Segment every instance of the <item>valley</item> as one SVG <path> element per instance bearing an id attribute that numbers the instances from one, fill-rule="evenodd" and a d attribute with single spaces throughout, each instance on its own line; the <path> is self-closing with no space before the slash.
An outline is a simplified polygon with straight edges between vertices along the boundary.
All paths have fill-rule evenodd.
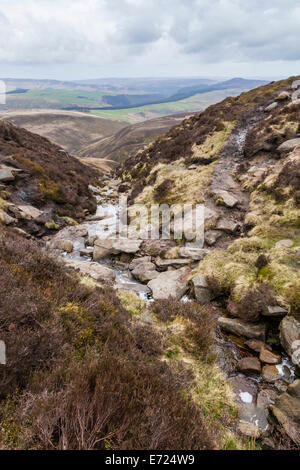
<path id="1" fill-rule="evenodd" d="M 197 113 L 190 112 L 148 120 L 125 126 L 124 122 L 63 111 L 53 111 L 53 120 L 37 111 L 23 115 L 8 113 L 0 124 L 0 246 L 1 337 L 7 344 L 9 367 L 0 366 L 0 414 L 3 424 L 0 430 L 0 446 L 4 449 L 166 449 L 219 450 L 300 449 L 300 374 L 299 219 L 300 157 L 299 103 L 292 100 L 293 92 L 300 87 L 299 77 L 292 77 L 225 98 Z M 151 239 L 153 228 L 148 218 L 139 220 L 140 237 L 130 236 L 136 204 L 149 208 L 156 204 L 193 204 L 204 204 L 205 237 L 203 246 L 192 246 L 184 238 L 176 240 L 173 220 L 170 238 Z M 122 238 L 113 230 L 122 217 L 119 198 L 128 197 L 128 237 Z M 84 164 L 86 159 L 118 162 L 111 171 Z M 34 134 L 13 124 L 30 127 Z"/>

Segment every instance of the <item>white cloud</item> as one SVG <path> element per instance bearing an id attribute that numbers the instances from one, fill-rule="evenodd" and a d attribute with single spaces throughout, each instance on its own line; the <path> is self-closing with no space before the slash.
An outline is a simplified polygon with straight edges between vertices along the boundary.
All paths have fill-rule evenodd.
<path id="1" fill-rule="evenodd" d="M 267 71 L 264 62 L 275 63 L 288 61 L 289 65 L 294 62 L 295 68 L 300 58 L 298 40 L 300 25 L 300 6 L 298 0 L 252 0 L 248 2 L 239 0 L 57 0 L 0 0 L 0 59 L 2 66 L 29 66 L 47 69 L 47 65 L 55 66 L 60 64 L 85 66 L 87 70 L 94 67 L 107 72 L 127 69 L 127 75 L 142 69 L 148 74 L 153 70 L 152 75 L 166 74 L 169 67 L 171 75 L 177 66 L 182 75 L 194 65 L 195 74 L 205 67 L 210 71 L 214 68 L 213 64 L 224 63 L 235 64 L 261 64 L 261 69 Z"/>

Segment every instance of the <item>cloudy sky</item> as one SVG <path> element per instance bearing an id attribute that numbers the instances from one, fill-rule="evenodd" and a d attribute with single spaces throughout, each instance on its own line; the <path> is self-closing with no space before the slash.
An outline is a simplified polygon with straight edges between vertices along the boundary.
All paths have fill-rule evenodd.
<path id="1" fill-rule="evenodd" d="M 253 77 L 281 77 L 300 73 L 300 51 L 299 42 L 300 20 L 300 0 L 0 0 L 0 77 L 20 77 L 74 79 L 105 77 L 211 76 L 216 77 L 242 76 Z"/>

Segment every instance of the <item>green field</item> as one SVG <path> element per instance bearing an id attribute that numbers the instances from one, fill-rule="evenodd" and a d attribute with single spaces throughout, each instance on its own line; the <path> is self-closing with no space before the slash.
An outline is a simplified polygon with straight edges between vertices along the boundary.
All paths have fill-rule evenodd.
<path id="1" fill-rule="evenodd" d="M 14 100 L 25 103 L 48 103 L 54 105 L 56 104 L 60 106 L 82 106 L 86 107 L 101 106 L 105 105 L 102 100 L 102 96 L 107 95 L 112 93 L 97 91 L 69 90 L 58 89 L 47 89 L 43 90 L 32 90 L 25 93 L 9 94 L 9 101 Z"/>
<path id="2" fill-rule="evenodd" d="M 229 94 L 227 90 L 219 90 L 201 94 L 198 94 L 183 100 L 166 103 L 162 103 L 131 108 L 124 109 L 102 110 L 91 110 L 90 113 L 107 119 L 115 120 L 119 120 L 131 123 L 141 122 L 150 119 L 183 112 L 193 112 L 200 111 L 211 105 L 221 101 L 229 95 L 235 96 L 239 94 L 239 90 L 232 89 Z"/>

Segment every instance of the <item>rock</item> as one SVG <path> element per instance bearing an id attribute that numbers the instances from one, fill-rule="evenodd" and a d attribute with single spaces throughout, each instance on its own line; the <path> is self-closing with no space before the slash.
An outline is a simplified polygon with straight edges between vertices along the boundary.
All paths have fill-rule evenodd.
<path id="1" fill-rule="evenodd" d="M 296 139 L 291 139 L 281 144 L 277 149 L 280 153 L 285 153 L 290 152 L 300 145 L 300 138 L 294 138 Z"/>
<path id="2" fill-rule="evenodd" d="M 119 238 L 119 239 L 114 241 L 113 245 L 113 249 L 118 253 L 123 252 L 123 253 L 134 254 L 138 252 L 143 241 L 142 240 L 126 239 Z"/>
<path id="3" fill-rule="evenodd" d="M 16 221 L 13 217 L 9 216 L 6 212 L 1 209 L 0 210 L 0 223 L 4 224 L 5 225 L 9 225 L 15 222 Z"/>
<path id="4" fill-rule="evenodd" d="M 101 195 L 101 193 L 102 193 L 100 189 L 90 184 L 88 187 L 90 191 L 91 191 L 95 194 Z"/>
<path id="5" fill-rule="evenodd" d="M 269 350 L 263 346 L 261 349 L 259 358 L 261 362 L 268 364 L 276 365 L 281 363 L 281 356 L 274 353 Z"/>
<path id="6" fill-rule="evenodd" d="M 288 311 L 285 309 L 279 306 L 268 306 L 266 311 L 264 311 L 262 312 L 263 316 L 270 317 L 280 317 L 284 316 L 288 314 Z"/>
<path id="7" fill-rule="evenodd" d="M 198 168 L 198 166 L 194 164 L 192 166 L 191 164 L 188 168 L 188 170 L 194 170 Z"/>
<path id="8" fill-rule="evenodd" d="M 266 389 L 263 389 L 258 393 L 257 398 L 257 407 L 266 409 L 270 406 L 268 405 L 274 404 L 277 397 L 277 392 L 274 390 L 270 388 Z"/>
<path id="9" fill-rule="evenodd" d="M 281 380 L 276 381 L 273 385 L 278 392 L 283 393 L 287 391 L 288 385 L 284 380 L 280 379 Z"/>
<path id="10" fill-rule="evenodd" d="M 256 427 L 256 424 L 242 420 L 239 421 L 238 429 L 240 433 L 249 438 L 255 439 L 259 439 L 261 436 L 261 431 L 257 425 Z"/>
<path id="11" fill-rule="evenodd" d="M 210 246 L 214 245 L 221 236 L 222 236 L 220 232 L 211 230 L 209 230 L 205 232 L 205 240 L 206 244 Z"/>
<path id="12" fill-rule="evenodd" d="M 261 370 L 261 366 L 260 362 L 257 358 L 253 357 L 247 357 L 245 358 L 244 358 L 239 361 L 237 366 L 240 371 L 244 373 L 256 373 L 260 374 Z"/>
<path id="13" fill-rule="evenodd" d="M 262 347 L 265 347 L 265 345 L 263 341 L 252 339 L 254 340 L 249 340 L 245 342 L 245 345 L 255 352 L 260 353 Z"/>
<path id="14" fill-rule="evenodd" d="M 269 112 L 275 109 L 276 107 L 277 109 L 278 104 L 277 102 L 273 102 L 264 109 L 265 112 Z"/>
<path id="15" fill-rule="evenodd" d="M 30 234 L 25 231 L 24 230 L 17 227 L 14 227 L 13 230 L 21 236 L 25 238 L 30 238 Z"/>
<path id="16" fill-rule="evenodd" d="M 283 347 L 287 353 L 292 359 L 293 363 L 300 366 L 300 323 L 294 317 L 290 316 L 286 316 L 282 321 L 280 325 L 280 340 Z"/>
<path id="17" fill-rule="evenodd" d="M 165 299 L 172 297 L 179 299 L 187 292 L 188 288 L 188 282 L 190 273 L 190 269 L 186 267 L 187 268 L 181 268 L 177 270 L 160 273 L 156 279 L 152 280 L 148 283 L 148 287 L 152 290 L 154 300 Z"/>
<path id="18" fill-rule="evenodd" d="M 88 234 L 88 228 L 84 226 L 80 225 L 76 226 L 68 226 L 64 228 L 57 234 L 55 238 L 59 238 L 73 240 L 79 238 L 83 238 L 87 236 Z"/>
<path id="19" fill-rule="evenodd" d="M 279 101 L 284 101 L 290 99 L 291 97 L 290 93 L 286 92 L 288 91 L 284 91 L 282 92 L 277 96 L 276 100 Z"/>
<path id="20" fill-rule="evenodd" d="M 50 248 L 52 249 L 56 249 L 70 253 L 73 251 L 73 243 L 71 240 L 63 239 L 53 239 L 50 244 Z"/>
<path id="21" fill-rule="evenodd" d="M 208 285 L 204 276 L 200 274 L 199 274 L 192 279 L 193 288 L 195 297 L 198 303 L 203 304 L 207 303 L 214 299 L 216 297 L 215 296 L 210 289 Z"/>
<path id="22" fill-rule="evenodd" d="M 151 262 L 147 261 L 145 262 L 139 263 L 132 271 L 132 275 L 137 279 L 142 282 L 147 282 L 156 278 L 160 275 L 159 274 L 155 269 L 155 265 Z"/>
<path id="23" fill-rule="evenodd" d="M 66 260 L 66 264 L 81 272 L 81 274 L 90 276 L 97 281 L 111 281 L 115 280 L 115 272 L 111 269 L 101 265 L 99 263 L 82 261 L 74 260 Z"/>
<path id="24" fill-rule="evenodd" d="M 227 332 L 234 334 L 238 336 L 244 336 L 251 339 L 253 338 L 265 341 L 266 325 L 261 323 L 257 324 L 248 323 L 241 320 L 224 317 L 218 317 L 218 323 L 221 329 Z"/>
<path id="25" fill-rule="evenodd" d="M 188 258 L 197 261 L 203 260 L 205 256 L 210 253 L 210 250 L 203 249 L 201 248 L 183 247 L 179 249 L 179 256 L 181 256 L 183 258 Z"/>
<path id="26" fill-rule="evenodd" d="M 94 251 L 92 247 L 88 247 L 90 248 L 85 248 L 80 250 L 80 256 L 91 257 L 93 256 L 93 251 Z"/>
<path id="27" fill-rule="evenodd" d="M 97 237 L 95 234 L 94 236 L 88 237 L 88 239 L 86 241 L 86 246 L 93 247 L 94 245 L 94 243 L 97 238 Z"/>
<path id="28" fill-rule="evenodd" d="M 120 251 L 114 249 L 113 246 L 114 240 L 108 239 L 101 239 L 97 238 L 94 242 L 94 246 L 93 257 L 94 261 L 97 261 L 107 257 L 113 254 L 118 254 L 119 252 Z"/>
<path id="29" fill-rule="evenodd" d="M 238 223 L 229 219 L 223 218 L 221 218 L 218 222 L 216 228 L 218 230 L 223 231 L 230 234 L 233 234 L 237 232 L 240 226 Z"/>
<path id="30" fill-rule="evenodd" d="M 273 383 L 280 379 L 281 377 L 279 371 L 276 366 L 272 365 L 266 365 L 268 366 L 264 366 L 262 370 L 262 376 L 264 380 L 265 381 L 269 383 Z"/>
<path id="31" fill-rule="evenodd" d="M 284 239 L 286 240 L 281 240 L 279 241 L 275 244 L 275 248 L 282 248 L 280 247 L 288 248 L 292 247 L 294 244 L 294 242 L 293 241 L 289 239 Z"/>
<path id="32" fill-rule="evenodd" d="M 158 268 L 162 270 L 166 270 L 167 269 L 170 267 L 180 268 L 180 267 L 189 265 L 192 262 L 188 259 L 183 259 L 179 258 L 181 259 L 159 259 L 155 260 L 155 263 Z"/>
<path id="33" fill-rule="evenodd" d="M 293 90 L 295 90 L 299 88 L 300 86 L 300 80 L 295 80 L 292 84 L 292 86 L 291 86 Z"/>
<path id="34" fill-rule="evenodd" d="M 13 171 L 8 168 L 0 168 L 0 182 L 9 182 L 14 181 L 15 177 L 12 172 Z"/>
<path id="35" fill-rule="evenodd" d="M 219 202 L 230 208 L 231 208 L 235 207 L 238 203 L 238 200 L 227 191 L 223 190 L 218 190 L 213 193 L 217 199 L 217 202 Z"/>
<path id="36" fill-rule="evenodd" d="M 151 256 L 147 256 L 145 257 L 137 258 L 133 259 L 129 266 L 129 268 L 131 271 L 135 269 L 139 264 L 147 262 L 151 262 Z"/>
<path id="37" fill-rule="evenodd" d="M 199 206 L 195 209 L 188 211 L 190 212 L 185 213 L 182 219 L 175 219 L 171 224 L 171 232 L 175 234 L 175 232 L 183 234 L 186 240 L 196 243 L 202 246 L 204 241 L 204 221 L 206 209 L 204 211 L 204 206 Z"/>
<path id="38" fill-rule="evenodd" d="M 294 384 L 289 386 L 286 392 L 275 399 L 275 404 L 270 406 L 270 409 L 273 415 L 281 427 L 293 442 L 300 446 L 300 396 L 299 392 L 300 388 L 300 382 L 298 379 Z"/>
<path id="39" fill-rule="evenodd" d="M 33 206 L 29 205 L 21 205 L 17 206 L 21 213 L 21 217 L 28 220 L 35 219 L 39 217 L 43 214 L 43 211 L 41 211 Z"/>

